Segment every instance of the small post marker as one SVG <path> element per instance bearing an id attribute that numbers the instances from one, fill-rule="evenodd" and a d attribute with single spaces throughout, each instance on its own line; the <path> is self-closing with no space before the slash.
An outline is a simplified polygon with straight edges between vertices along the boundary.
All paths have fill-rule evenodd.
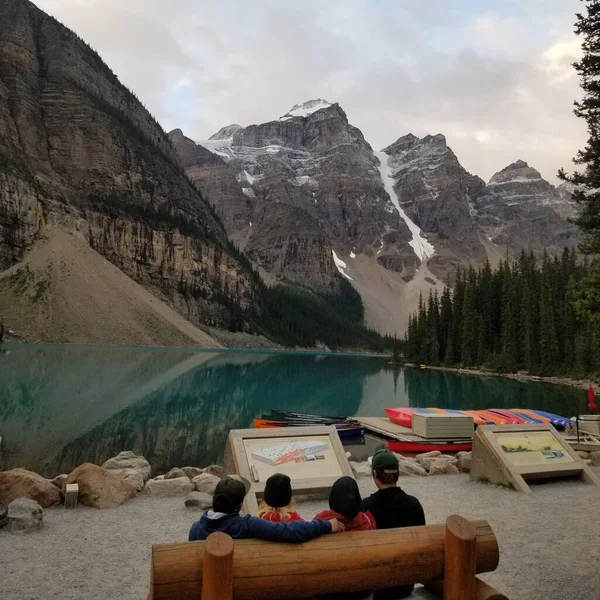
<path id="1" fill-rule="evenodd" d="M 65 491 L 65 500 L 64 504 L 65 508 L 74 508 L 77 506 L 78 494 L 79 489 L 77 484 L 67 484 Z"/>

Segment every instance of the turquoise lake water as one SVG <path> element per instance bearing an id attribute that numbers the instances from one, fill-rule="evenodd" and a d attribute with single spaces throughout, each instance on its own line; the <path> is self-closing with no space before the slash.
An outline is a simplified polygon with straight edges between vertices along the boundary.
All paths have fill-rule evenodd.
<path id="1" fill-rule="evenodd" d="M 349 355 L 322 355 L 299 353 L 223 352 L 165 349 L 5 344 L 0 352 L 0 470 L 21 466 L 51 476 L 69 471 L 82 462 L 101 463 L 122 450 L 132 450 L 147 457 L 156 472 L 163 472 L 174 466 L 202 466 L 221 461 L 229 429 L 251 427 L 253 418 L 272 408 L 321 414 L 384 416 L 384 407 L 407 406 L 454 408 L 524 407 L 543 409 L 570 417 L 586 407 L 586 391 L 555 385 L 494 377 L 479 377 L 410 368 L 393 369 L 385 358 Z"/>

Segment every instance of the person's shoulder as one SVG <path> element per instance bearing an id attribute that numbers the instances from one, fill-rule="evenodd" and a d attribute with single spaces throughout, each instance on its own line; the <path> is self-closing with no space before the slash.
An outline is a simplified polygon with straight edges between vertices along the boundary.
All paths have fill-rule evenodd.
<path id="1" fill-rule="evenodd" d="M 202 518 L 192 524 L 189 532 L 188 541 L 199 541 L 205 539 L 204 532 L 202 526 Z"/>
<path id="2" fill-rule="evenodd" d="M 415 507 L 422 508 L 421 502 L 419 500 L 416 496 L 411 496 L 413 495 L 406 494 L 405 497 L 405 502 Z"/>
<path id="3" fill-rule="evenodd" d="M 377 493 L 375 493 L 363 499 L 360 506 L 361 511 L 366 511 L 371 509 L 375 502 L 375 497 Z"/>
<path id="4" fill-rule="evenodd" d="M 336 513 L 330 509 L 326 509 L 316 514 L 313 520 L 329 520 L 334 518 L 338 518 L 338 517 L 337 513 Z"/>

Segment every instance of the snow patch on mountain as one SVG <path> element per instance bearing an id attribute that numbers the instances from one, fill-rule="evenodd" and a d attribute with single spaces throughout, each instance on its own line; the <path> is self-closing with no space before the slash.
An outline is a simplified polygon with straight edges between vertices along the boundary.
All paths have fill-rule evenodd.
<path id="1" fill-rule="evenodd" d="M 340 273 L 342 275 L 347 279 L 351 281 L 353 281 L 352 277 L 349 276 L 345 271 L 347 268 L 347 264 L 339 258 L 334 250 L 332 248 L 332 253 L 335 265 Z"/>
<path id="2" fill-rule="evenodd" d="M 214 139 L 198 141 L 197 143 L 213 153 L 223 158 L 230 159 L 234 156 L 231 146 L 232 146 L 233 138 L 218 139 Z"/>
<path id="3" fill-rule="evenodd" d="M 332 106 L 332 104 L 322 99 L 316 99 L 300 104 L 295 105 L 290 111 L 280 118 L 281 121 L 290 119 L 296 117 L 302 117 L 304 118 L 317 111 Z"/>
<path id="4" fill-rule="evenodd" d="M 509 184 L 518 183 L 525 183 L 543 181 L 543 177 L 529 177 L 517 176 L 511 179 L 507 179 L 500 181 L 490 181 L 487 186 L 493 186 Z"/>
<path id="5" fill-rule="evenodd" d="M 389 163 L 389 156 L 383 152 L 374 152 L 375 156 L 379 159 L 380 164 L 379 169 L 384 187 L 397 211 L 408 227 L 412 234 L 412 240 L 408 243 L 413 249 L 418 258 L 423 261 L 433 256 L 435 250 L 433 245 L 426 239 L 421 230 L 408 216 L 401 207 L 396 193 L 394 189 L 394 180 Z"/>

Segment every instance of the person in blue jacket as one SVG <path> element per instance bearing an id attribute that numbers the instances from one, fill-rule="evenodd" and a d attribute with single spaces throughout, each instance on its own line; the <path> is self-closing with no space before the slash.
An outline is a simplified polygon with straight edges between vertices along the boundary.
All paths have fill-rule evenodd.
<path id="1" fill-rule="evenodd" d="M 223 532 L 235 539 L 253 538 L 271 541 L 295 543 L 300 543 L 308 541 L 322 534 L 344 532 L 344 527 L 337 519 L 325 520 L 282 522 L 271 522 L 249 515 L 241 516 L 240 512 L 243 501 L 247 491 L 246 485 L 240 480 L 231 477 L 227 477 L 218 483 L 213 499 L 213 508 L 205 513 L 201 518 L 192 525 L 189 534 L 189 541 L 198 541 L 205 540 L 212 532 Z"/>

